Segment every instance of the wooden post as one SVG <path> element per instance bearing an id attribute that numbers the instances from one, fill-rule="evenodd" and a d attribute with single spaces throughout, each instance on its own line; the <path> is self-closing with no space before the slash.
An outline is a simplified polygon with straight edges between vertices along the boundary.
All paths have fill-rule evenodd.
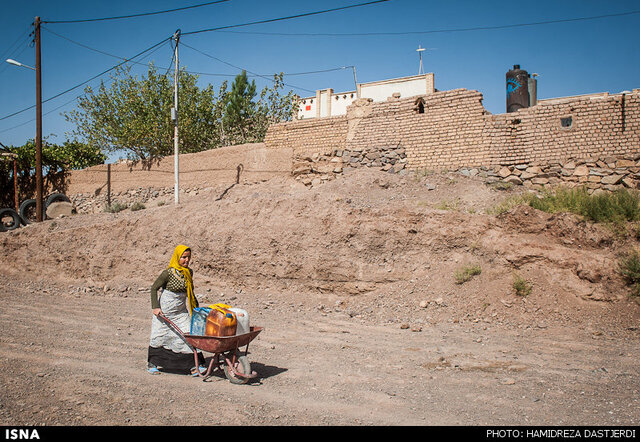
<path id="1" fill-rule="evenodd" d="M 16 159 L 13 160 L 14 176 L 14 191 L 15 207 L 17 212 L 19 212 L 19 198 L 18 194 L 17 173 L 17 163 Z"/>
<path id="2" fill-rule="evenodd" d="M 110 209 L 111 203 L 111 195 L 110 197 L 111 191 L 111 163 L 107 164 L 107 205 Z"/>
<path id="3" fill-rule="evenodd" d="M 44 206 L 43 201 L 43 188 L 42 165 L 42 110 L 41 77 L 41 50 L 40 27 L 40 17 L 35 17 L 35 32 L 36 60 L 36 105 L 37 109 L 36 116 L 37 121 L 36 126 L 36 212 L 36 221 L 39 222 L 43 221 Z"/>

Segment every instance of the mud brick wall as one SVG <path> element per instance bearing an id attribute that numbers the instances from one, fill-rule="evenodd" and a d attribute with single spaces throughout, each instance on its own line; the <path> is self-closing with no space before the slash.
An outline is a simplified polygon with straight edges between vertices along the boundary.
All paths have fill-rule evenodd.
<path id="1" fill-rule="evenodd" d="M 482 105 L 483 95 L 477 91 L 456 89 L 417 97 L 389 99 L 385 102 L 374 102 L 365 99 L 357 100 L 349 107 L 345 116 L 302 120 L 274 125 L 269 129 L 265 142 L 267 148 L 291 147 L 296 158 L 314 153 L 327 154 L 340 150 L 383 153 L 389 149 L 403 148 L 406 153 L 406 168 L 416 170 L 458 170 L 464 168 L 510 166 L 541 166 L 591 158 L 615 157 L 626 158 L 640 153 L 640 88 L 629 93 L 612 95 L 604 94 L 539 101 L 537 105 L 511 113 L 492 115 Z"/>
<path id="2" fill-rule="evenodd" d="M 300 120 L 271 125 L 266 134 L 264 143 L 269 148 L 292 148 L 296 155 L 310 155 L 314 153 L 321 153 L 329 150 L 343 148 L 346 142 L 348 122 L 345 116 L 336 116 L 338 117 L 319 118 Z"/>
<path id="3" fill-rule="evenodd" d="M 408 162 L 407 167 L 411 169 L 429 169 L 433 170 L 452 169 L 468 166 L 491 165 L 490 141 L 493 135 L 491 131 L 487 131 L 485 115 L 488 114 L 482 105 L 482 95 L 476 91 L 468 91 L 464 89 L 457 89 L 422 97 L 424 113 L 419 113 L 415 99 L 405 101 L 413 101 L 411 108 L 406 110 L 399 120 L 402 133 L 402 142 L 406 148 Z"/>
<path id="4" fill-rule="evenodd" d="M 526 164 L 545 164 L 575 159 L 610 156 L 626 156 L 640 152 L 640 88 L 629 94 L 608 95 L 601 97 L 567 99 L 559 102 L 555 100 L 542 101 L 536 106 L 511 113 L 485 117 L 490 128 L 486 131 L 492 134 L 490 149 L 492 156 L 492 165 Z M 564 127 L 562 123 L 564 118 L 569 127 Z"/>

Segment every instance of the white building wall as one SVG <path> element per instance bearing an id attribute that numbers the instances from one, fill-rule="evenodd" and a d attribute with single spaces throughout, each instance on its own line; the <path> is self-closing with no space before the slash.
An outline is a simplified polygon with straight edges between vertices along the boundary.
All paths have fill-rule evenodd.
<path id="1" fill-rule="evenodd" d="M 300 100 L 297 119 L 307 118 L 311 118 L 316 117 L 317 109 L 317 105 L 318 101 L 317 101 L 316 97 L 311 97 L 307 98 L 304 98 Z"/>
<path id="2" fill-rule="evenodd" d="M 301 98 L 297 119 L 345 115 L 348 106 L 352 104 L 357 98 L 369 98 L 375 101 L 385 101 L 396 93 L 403 97 L 431 94 L 435 91 L 434 84 L 434 73 L 400 78 L 368 83 L 357 84 L 358 91 L 334 93 L 332 89 L 324 89 L 316 91 L 316 97 Z"/>
<path id="3" fill-rule="evenodd" d="M 370 98 L 375 102 L 384 101 L 395 94 L 400 94 L 400 98 L 404 98 L 419 95 L 426 95 L 434 92 L 433 81 L 433 74 L 427 74 L 419 76 L 401 78 L 368 83 L 359 85 L 360 93 L 361 98 Z"/>

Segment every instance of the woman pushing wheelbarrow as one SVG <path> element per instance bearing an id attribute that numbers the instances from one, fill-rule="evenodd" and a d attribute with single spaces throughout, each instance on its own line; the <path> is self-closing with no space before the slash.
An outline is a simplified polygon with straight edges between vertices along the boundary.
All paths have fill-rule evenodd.
<path id="1" fill-rule="evenodd" d="M 193 273 L 189 266 L 191 258 L 191 248 L 180 244 L 175 249 L 168 268 L 163 271 L 151 287 L 151 301 L 153 314 L 150 340 L 148 352 L 148 372 L 152 374 L 167 372 L 189 374 L 196 377 L 208 378 L 214 369 L 222 366 L 227 377 L 233 383 L 245 383 L 257 375 L 251 371 L 247 357 L 248 345 L 263 328 L 251 326 L 248 332 L 231 336 L 196 336 L 186 332 L 191 326 L 191 315 L 199 305 L 194 293 Z M 205 366 L 205 359 L 201 351 L 209 352 L 214 354 L 208 366 Z M 246 345 L 244 356 L 238 349 Z M 157 293 L 160 288 L 164 289 L 159 298 Z"/>

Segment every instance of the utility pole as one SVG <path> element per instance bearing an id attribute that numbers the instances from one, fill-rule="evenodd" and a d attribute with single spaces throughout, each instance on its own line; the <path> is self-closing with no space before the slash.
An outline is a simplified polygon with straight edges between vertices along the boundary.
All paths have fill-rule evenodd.
<path id="1" fill-rule="evenodd" d="M 175 61 L 174 86 L 174 107 L 172 110 L 172 118 L 174 122 L 174 194 L 175 204 L 179 205 L 179 143 L 178 120 L 178 82 L 179 70 L 178 49 L 178 45 L 181 32 L 179 28 L 174 34 L 175 44 L 175 55 L 174 53 Z"/>
<path id="2" fill-rule="evenodd" d="M 355 66 L 351 66 L 353 70 L 354 81 L 356 89 L 356 92 L 357 98 L 360 98 L 360 92 L 358 86 L 356 72 L 356 68 Z"/>
<path id="3" fill-rule="evenodd" d="M 36 187 L 36 221 L 39 222 L 43 221 L 43 188 L 42 165 L 42 104 L 41 81 L 41 49 L 40 26 L 40 17 L 36 16 L 34 21 L 35 29 L 36 67 L 36 116 L 37 120 L 36 125 Z"/>

